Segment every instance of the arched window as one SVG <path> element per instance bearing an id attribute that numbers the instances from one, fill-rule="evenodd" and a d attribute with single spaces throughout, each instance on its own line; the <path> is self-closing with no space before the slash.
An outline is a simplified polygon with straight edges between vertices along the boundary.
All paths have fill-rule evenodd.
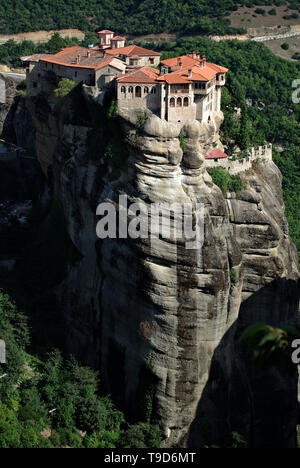
<path id="1" fill-rule="evenodd" d="M 178 97 L 180 98 L 177 98 L 176 108 L 177 107 L 182 107 L 182 98 Z"/>
<path id="2" fill-rule="evenodd" d="M 146 87 L 144 89 L 144 94 L 148 94 L 149 93 L 149 89 L 150 88 Z"/>
<path id="3" fill-rule="evenodd" d="M 133 92 L 133 88 L 131 85 L 128 89 L 128 92 L 132 94 Z"/>
<path id="4" fill-rule="evenodd" d="M 140 86 L 136 86 L 135 91 L 135 97 L 140 98 L 141 96 L 141 88 Z"/>
<path id="5" fill-rule="evenodd" d="M 126 91 L 126 90 L 125 86 L 122 86 L 121 89 L 121 93 L 125 93 Z"/>
<path id="6" fill-rule="evenodd" d="M 170 101 L 170 107 L 175 107 L 175 98 L 171 98 Z"/>
<path id="7" fill-rule="evenodd" d="M 212 122 L 211 121 L 211 117 L 209 115 L 208 119 L 208 123 Z"/>
<path id="8" fill-rule="evenodd" d="M 152 95 L 153 94 L 156 94 L 156 89 L 154 86 L 151 90 Z"/>
<path id="9" fill-rule="evenodd" d="M 189 98 L 187 97 L 184 98 L 184 104 L 183 102 L 184 107 L 188 107 L 189 105 Z"/>

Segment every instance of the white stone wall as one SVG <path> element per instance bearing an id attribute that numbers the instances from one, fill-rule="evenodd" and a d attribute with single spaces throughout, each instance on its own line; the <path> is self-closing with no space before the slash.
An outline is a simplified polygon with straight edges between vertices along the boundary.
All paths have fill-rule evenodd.
<path id="1" fill-rule="evenodd" d="M 48 63 L 44 62 L 40 62 L 37 64 L 30 64 L 27 70 L 27 89 L 28 95 L 32 97 L 47 89 L 47 84 L 44 77 L 49 72 L 53 72 L 59 78 L 67 78 L 79 83 L 81 81 L 89 87 L 91 83 L 95 82 L 94 90 L 93 94 L 96 96 L 113 81 L 115 77 L 120 75 L 122 72 L 110 65 L 96 71 L 96 72 L 92 69 L 78 67 L 74 67 Z"/>
<path id="2" fill-rule="evenodd" d="M 41 72 L 40 65 L 35 63 L 30 63 L 27 69 L 26 70 L 26 79 L 27 89 L 26 91 L 28 96 L 31 97 L 37 96 L 41 91 L 42 90 L 41 75 L 42 77 Z"/>
<path id="3" fill-rule="evenodd" d="M 181 122 L 185 122 L 196 119 L 196 105 L 193 100 L 193 94 L 178 94 L 172 95 L 171 93 L 168 98 L 167 118 L 168 122 L 175 122 L 173 123 Z M 175 99 L 175 107 L 170 106 L 171 99 Z M 184 99 L 188 99 L 188 105 L 186 108 L 184 105 Z M 178 105 L 178 99 L 181 99 L 181 106 Z"/>
<path id="4" fill-rule="evenodd" d="M 135 109 L 143 108 L 147 108 L 156 113 L 160 112 L 161 102 L 161 85 L 145 84 L 141 85 L 137 84 L 132 84 L 118 83 L 117 89 L 118 107 L 121 108 L 137 108 Z M 136 97 L 137 90 L 138 86 L 141 90 L 141 97 Z M 155 90 L 155 93 L 152 92 Z M 125 92 L 121 92 L 125 90 Z M 148 88 L 148 92 L 146 92 Z"/>
<path id="5" fill-rule="evenodd" d="M 272 161 L 272 146 L 270 143 L 269 145 L 261 146 L 257 148 L 249 148 L 249 157 L 242 159 L 233 161 L 230 159 L 216 159 L 218 160 L 210 159 L 206 159 L 206 167 L 209 168 L 219 167 L 224 169 L 228 171 L 232 176 L 245 171 L 251 169 L 252 163 L 258 161 L 263 162 L 267 162 Z"/>
<path id="6" fill-rule="evenodd" d="M 85 68 L 70 66 L 61 65 L 44 62 L 40 62 L 41 69 L 44 73 L 48 71 L 52 71 L 59 77 L 64 78 L 68 78 L 74 81 L 78 82 L 83 81 L 86 85 L 88 82 L 90 77 L 96 76 L 94 70 Z"/>
<path id="7" fill-rule="evenodd" d="M 138 66 L 159 66 L 160 62 L 160 56 L 156 56 L 155 57 L 152 64 L 150 58 L 155 56 L 140 56 L 139 55 L 139 59 L 137 63 Z M 128 66 L 129 64 L 130 66 L 130 60 L 133 58 L 129 56 L 125 57 L 124 56 L 124 60 Z"/>

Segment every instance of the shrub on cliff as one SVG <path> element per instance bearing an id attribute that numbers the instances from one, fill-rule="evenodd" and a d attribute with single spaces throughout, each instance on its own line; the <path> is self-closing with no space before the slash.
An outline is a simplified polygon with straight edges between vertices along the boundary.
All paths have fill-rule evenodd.
<path id="1" fill-rule="evenodd" d="M 119 443 L 119 447 L 124 448 L 159 448 L 161 444 L 161 433 L 159 427 L 156 425 L 150 425 L 146 423 L 139 423 L 141 424 L 130 425 L 124 430 L 122 431 Z"/>
<path id="2" fill-rule="evenodd" d="M 266 14 L 266 10 L 265 10 L 261 8 L 256 8 L 255 11 L 256 14 L 264 15 Z"/>
<path id="3" fill-rule="evenodd" d="M 54 91 L 55 97 L 61 99 L 62 99 L 70 93 L 76 85 L 76 84 L 74 81 L 67 78 L 64 78 L 60 80 L 60 81 L 57 88 Z"/>
<path id="4" fill-rule="evenodd" d="M 242 181 L 239 175 L 231 175 L 225 170 L 221 168 L 212 168 L 208 169 L 208 173 L 210 174 L 215 185 L 217 185 L 221 190 L 225 197 L 228 191 L 233 192 L 238 192 L 242 189 L 243 185 Z"/>
<path id="5" fill-rule="evenodd" d="M 288 50 L 290 46 L 289 47 L 289 43 L 286 42 L 282 44 L 281 47 L 283 50 Z"/>

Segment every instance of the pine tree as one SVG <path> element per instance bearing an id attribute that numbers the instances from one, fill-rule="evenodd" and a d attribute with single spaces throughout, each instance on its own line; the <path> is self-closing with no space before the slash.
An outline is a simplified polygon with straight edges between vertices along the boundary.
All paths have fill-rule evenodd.
<path id="1" fill-rule="evenodd" d="M 245 104 L 243 104 L 241 111 L 240 128 L 239 135 L 238 133 L 237 143 L 241 150 L 245 150 L 249 147 L 250 141 L 248 127 L 248 120 L 247 109 Z"/>

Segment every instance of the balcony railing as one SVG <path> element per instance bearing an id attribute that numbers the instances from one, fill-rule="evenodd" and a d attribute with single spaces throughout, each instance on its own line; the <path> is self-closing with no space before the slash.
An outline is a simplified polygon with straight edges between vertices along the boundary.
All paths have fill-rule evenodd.
<path id="1" fill-rule="evenodd" d="M 171 87 L 170 94 L 189 94 L 189 89 L 172 89 Z"/>

